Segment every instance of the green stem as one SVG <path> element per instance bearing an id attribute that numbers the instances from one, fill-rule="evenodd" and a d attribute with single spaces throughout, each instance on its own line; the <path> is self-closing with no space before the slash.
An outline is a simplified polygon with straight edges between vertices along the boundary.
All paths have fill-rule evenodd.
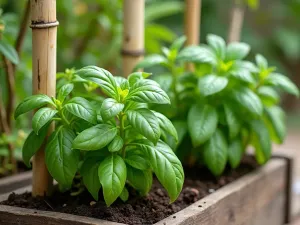
<path id="1" fill-rule="evenodd" d="M 124 114 L 125 113 L 121 112 L 119 117 L 120 123 L 120 135 L 123 140 L 125 139 L 125 134 L 124 119 Z M 123 146 L 121 152 L 123 158 L 125 158 L 126 151 L 125 150 L 125 146 Z"/>

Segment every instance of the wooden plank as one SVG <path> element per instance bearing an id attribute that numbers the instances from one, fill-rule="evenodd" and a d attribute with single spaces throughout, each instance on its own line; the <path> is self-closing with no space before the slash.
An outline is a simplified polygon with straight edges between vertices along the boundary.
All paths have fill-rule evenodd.
<path id="1" fill-rule="evenodd" d="M 284 210 L 286 178 L 286 164 L 284 160 L 278 159 L 272 159 L 268 164 L 254 172 L 245 176 L 238 180 L 220 189 L 214 193 L 204 198 L 175 214 L 155 224 L 158 225 L 194 225 L 198 224 L 205 225 L 263 225 L 269 224 L 276 225 L 283 225 L 285 217 Z"/>
<path id="2" fill-rule="evenodd" d="M 5 193 L 10 192 L 19 188 L 26 186 L 30 184 L 32 179 L 32 172 L 30 171 L 26 172 L 6 177 L 0 179 L 0 194 L 4 194 Z"/>
<path id="3" fill-rule="evenodd" d="M 285 206 L 286 168 L 286 162 L 281 159 L 273 159 L 267 164 L 261 168 L 220 189 L 214 193 L 198 201 L 190 206 L 171 216 L 155 224 L 158 225 L 215 225 L 264 225 L 268 224 L 277 225 L 282 225 L 285 218 L 284 210 Z M 19 224 L 26 225 L 38 225 L 42 224 L 61 225 L 69 224 L 80 225 L 91 225 L 95 224 L 108 225 L 114 225 L 121 224 L 101 220 L 67 214 L 29 209 L 23 209 L 16 207 L 4 206 L 0 205 L 0 224 L 15 225 Z M 8 194 L 0 196 L 0 202 L 7 198 Z M 26 189 L 22 189 L 15 192 L 22 193 Z"/>

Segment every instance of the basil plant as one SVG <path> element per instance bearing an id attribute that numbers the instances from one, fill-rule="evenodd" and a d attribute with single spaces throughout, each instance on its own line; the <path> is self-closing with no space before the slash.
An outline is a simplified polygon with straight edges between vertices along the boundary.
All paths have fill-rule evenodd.
<path id="1" fill-rule="evenodd" d="M 173 151 L 160 137 L 170 135 L 176 140 L 178 139 L 176 130 L 170 121 L 161 113 L 148 109 L 147 104 L 171 104 L 168 96 L 154 80 L 144 79 L 151 74 L 139 72 L 129 75 L 128 79 L 113 76 L 106 70 L 93 66 L 88 66 L 76 71 L 76 75 L 82 79 L 92 82 L 98 85 L 107 97 L 101 102 L 97 100 L 89 101 L 79 96 L 69 97 L 74 87 L 73 83 L 64 84 L 60 89 L 56 98 L 41 94 L 28 97 L 16 108 L 15 117 L 34 109 L 39 108 L 34 115 L 32 121 L 32 131 L 25 142 L 23 149 L 23 158 L 25 163 L 30 166 L 30 159 L 41 146 L 47 134 L 51 121 L 55 121 L 56 126 L 47 142 L 45 152 L 45 159 L 49 172 L 62 188 L 71 189 L 74 177 L 78 175 L 82 177 L 82 182 L 95 199 L 98 200 L 98 192 L 102 187 L 105 202 L 109 206 L 119 197 L 126 202 L 128 195 L 128 191 L 125 186 L 125 182 L 137 190 L 141 195 L 147 194 L 152 186 L 152 171 L 170 195 L 171 203 L 177 198 L 182 188 L 184 177 L 183 169 L 181 163 Z"/>
<path id="2" fill-rule="evenodd" d="M 207 44 L 182 48 L 186 39 L 182 36 L 172 44 L 170 48 L 162 48 L 162 55 L 150 55 L 138 64 L 136 68 L 147 68 L 160 69 L 161 73 L 153 77 L 164 89 L 170 97 L 172 104 L 160 107 L 152 106 L 152 108 L 166 114 L 177 129 L 179 140 L 177 146 L 174 138 L 168 135 L 163 138 L 167 143 L 177 149 L 176 153 L 182 161 L 192 165 L 197 162 L 205 164 L 214 175 L 220 175 L 228 162 L 233 169 L 238 166 L 248 146 L 252 145 L 255 149 L 256 161 L 261 164 L 265 163 L 271 156 L 271 142 L 282 143 L 286 135 L 285 114 L 279 105 L 280 101 L 280 93 L 283 91 L 299 96 L 299 89 L 285 76 L 276 72 L 276 68 L 269 66 L 267 60 L 261 55 L 255 55 L 255 63 L 245 60 L 251 48 L 246 43 L 231 43 L 227 45 L 223 39 L 215 35 L 207 35 Z"/>

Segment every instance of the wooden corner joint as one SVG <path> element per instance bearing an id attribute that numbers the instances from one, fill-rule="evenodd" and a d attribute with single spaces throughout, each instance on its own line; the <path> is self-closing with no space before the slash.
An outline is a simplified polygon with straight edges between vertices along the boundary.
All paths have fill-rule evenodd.
<path id="1" fill-rule="evenodd" d="M 36 21 L 32 21 L 31 26 L 30 24 L 30 28 L 35 29 L 47 29 L 52 27 L 56 27 L 60 24 L 59 23 L 58 21 L 50 22 Z"/>
<path id="2" fill-rule="evenodd" d="M 122 49 L 121 51 L 121 55 L 126 56 L 135 57 L 139 57 L 144 55 L 145 54 L 145 50 L 144 49 L 140 50 L 126 50 Z"/>

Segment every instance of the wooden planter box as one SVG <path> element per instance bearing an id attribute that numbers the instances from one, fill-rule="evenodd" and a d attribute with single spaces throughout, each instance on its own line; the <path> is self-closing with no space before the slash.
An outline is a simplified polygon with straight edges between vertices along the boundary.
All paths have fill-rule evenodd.
<path id="1" fill-rule="evenodd" d="M 28 172 L 23 172 L 19 174 L 8 176 L 0 179 L 0 194 L 2 194 L 7 193 L 20 188 L 23 187 L 27 186 L 31 184 L 32 176 L 32 172 L 30 171 L 26 171 Z"/>
<path id="2" fill-rule="evenodd" d="M 263 167 L 251 173 L 246 175 L 222 188 L 182 210 L 155 224 L 158 225 L 229 225 L 282 225 L 288 221 L 289 215 L 288 205 L 289 201 L 289 163 L 284 159 L 272 159 Z M 97 225 L 116 225 L 121 223 L 110 222 L 102 220 L 68 214 L 44 211 L 7 206 L 0 205 L 0 224 L 11 225 L 15 225 L 19 224 L 26 225 L 39 225 L 43 224 L 60 225 Z M 8 194 L 0 196 L 0 201 L 7 199 Z M 24 192 L 24 188 L 17 192 Z"/>

